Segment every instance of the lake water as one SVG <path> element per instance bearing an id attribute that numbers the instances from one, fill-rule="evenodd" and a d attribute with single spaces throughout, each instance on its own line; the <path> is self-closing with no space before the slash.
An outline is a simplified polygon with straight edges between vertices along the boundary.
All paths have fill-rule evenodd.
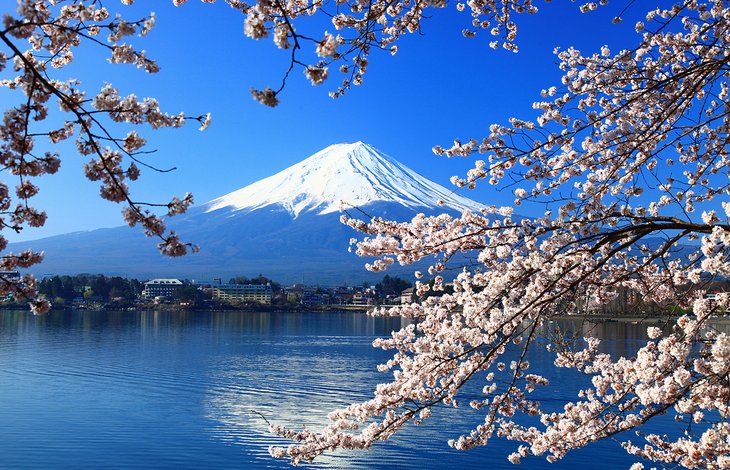
<path id="1" fill-rule="evenodd" d="M 288 462 L 270 458 L 267 446 L 282 443 L 270 434 L 259 412 L 275 423 L 315 427 L 325 422 L 327 413 L 335 407 L 372 396 L 373 385 L 388 378 L 374 370 L 389 354 L 371 347 L 372 340 L 402 326 L 399 318 L 372 318 L 360 313 L 136 312 L 77 312 L 55 312 L 37 317 L 25 312 L 0 312 L 0 469 L 136 469 L 140 468 L 199 469 L 288 468 Z M 408 427 L 402 434 L 367 451 L 340 453 L 326 456 L 309 467 L 378 469 L 513 468 L 505 459 L 519 444 L 494 438 L 488 447 L 466 452 L 453 451 L 446 443 L 480 420 L 478 413 L 442 408 L 423 427 Z M 612 441 L 579 450 L 553 466 L 538 456 L 523 462 L 531 468 L 627 468 L 636 459 L 627 455 Z M 594 325 L 610 349 L 621 355 L 636 349 L 646 327 L 614 322 Z M 581 378 L 565 370 L 549 372 L 554 385 L 542 393 L 539 400 L 555 408 L 572 395 Z M 547 353 L 535 352 L 529 359 L 537 371 L 550 368 L 551 359 Z M 572 328 L 587 328 L 583 325 L 566 325 Z"/>

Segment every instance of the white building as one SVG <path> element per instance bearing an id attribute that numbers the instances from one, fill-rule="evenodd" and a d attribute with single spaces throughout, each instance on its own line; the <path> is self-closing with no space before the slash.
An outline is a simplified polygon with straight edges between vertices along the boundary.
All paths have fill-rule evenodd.
<path id="1" fill-rule="evenodd" d="M 223 301 L 232 302 L 251 301 L 266 304 L 270 304 L 272 300 L 272 287 L 268 285 L 236 284 L 229 284 L 225 285 L 212 286 L 212 295 L 214 299 Z"/>
<path id="2" fill-rule="evenodd" d="M 411 304 L 414 300 L 415 289 L 413 287 L 409 287 L 401 292 L 400 299 L 400 303 L 403 304 Z"/>
<path id="3" fill-rule="evenodd" d="M 184 286 L 183 282 L 178 279 L 154 279 L 145 283 L 144 289 L 142 293 L 143 298 L 147 300 L 152 300 L 158 297 L 163 297 L 170 298 L 174 297 L 176 291 Z"/>

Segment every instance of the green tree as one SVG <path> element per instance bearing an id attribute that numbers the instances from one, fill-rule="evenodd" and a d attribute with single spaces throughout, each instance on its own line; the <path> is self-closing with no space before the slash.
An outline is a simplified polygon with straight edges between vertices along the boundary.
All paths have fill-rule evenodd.
<path id="1" fill-rule="evenodd" d="M 193 285 L 185 285 L 175 291 L 174 298 L 177 301 L 189 303 L 194 306 L 198 306 L 202 304 L 205 298 L 205 294 L 199 289 Z"/>
<path id="2" fill-rule="evenodd" d="M 382 298 L 391 295 L 399 295 L 404 290 L 412 286 L 411 283 L 397 276 L 393 276 L 385 275 L 382 281 L 376 284 L 375 289 L 378 296 Z"/>

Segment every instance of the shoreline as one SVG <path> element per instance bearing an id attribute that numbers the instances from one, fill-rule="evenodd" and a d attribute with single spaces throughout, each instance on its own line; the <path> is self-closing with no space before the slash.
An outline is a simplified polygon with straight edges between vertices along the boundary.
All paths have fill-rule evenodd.
<path id="1" fill-rule="evenodd" d="M 218 313 L 229 312 L 260 313 L 319 313 L 353 312 L 369 314 L 376 308 L 383 307 L 393 307 L 398 305 L 384 305 L 380 306 L 366 305 L 303 305 L 299 304 L 287 305 L 229 305 L 225 304 L 194 306 L 185 306 L 170 304 L 146 304 L 124 305 L 94 304 L 83 304 L 71 306 L 55 307 L 50 311 L 93 311 L 97 312 L 110 311 L 127 311 L 131 312 L 140 311 L 192 312 L 214 312 Z M 676 321 L 681 315 L 677 314 L 667 315 L 645 315 L 634 313 L 627 313 L 623 314 L 563 314 L 552 317 L 550 321 L 576 321 L 615 322 L 641 324 L 665 323 Z M 7 304 L 0 306 L 0 311 L 7 311 L 30 310 L 26 303 L 21 304 Z M 713 316 L 708 320 L 714 323 L 730 324 L 730 315 L 726 314 L 722 316 Z"/>

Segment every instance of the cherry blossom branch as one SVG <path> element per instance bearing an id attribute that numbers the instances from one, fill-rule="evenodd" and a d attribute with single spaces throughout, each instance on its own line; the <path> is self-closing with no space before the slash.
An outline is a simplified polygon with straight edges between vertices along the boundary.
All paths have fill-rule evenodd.
<path id="1" fill-rule="evenodd" d="M 18 177 L 20 182 L 14 191 L 20 203 L 11 211 L 12 198 L 5 183 L 0 183 L 0 227 L 20 231 L 24 226 L 37 227 L 45 223 L 46 215 L 31 206 L 29 199 L 39 192 L 31 178 L 56 172 L 60 164 L 60 155 L 46 151 L 43 157 L 34 154 L 36 139 L 47 136 L 53 144 L 71 138 L 78 130 L 77 148 L 82 155 L 94 155 L 95 159 L 86 165 L 85 171 L 89 179 L 102 182 L 100 194 L 112 202 L 126 202 L 125 219 L 131 225 L 141 223 L 146 234 L 160 238 L 158 246 L 162 253 L 174 256 L 184 255 L 192 245 L 181 242 L 174 232 L 166 233 L 164 220 L 141 207 L 166 207 L 168 217 L 183 212 L 192 204 L 192 196 L 188 194 L 182 199 L 176 197 L 166 204 L 139 202 L 131 200 L 127 182 L 138 179 L 139 170 L 135 163 L 155 169 L 152 165 L 142 162 L 139 157 L 152 152 L 141 149 L 147 142 L 133 130 L 123 138 L 115 137 L 109 127 L 100 120 L 103 113 L 113 122 L 125 122 L 135 125 L 147 123 L 154 127 L 179 127 L 187 120 L 193 119 L 201 123 L 201 131 L 209 125 L 210 115 L 190 118 L 182 114 L 172 117 L 161 112 L 155 100 L 138 101 L 134 94 L 122 99 L 115 88 L 108 85 L 92 99 L 87 100 L 78 80 L 55 80 L 48 66 L 60 70 L 73 60 L 73 49 L 84 44 L 99 46 L 111 52 L 111 63 L 131 63 L 151 74 L 158 70 L 156 63 L 129 45 L 118 43 L 122 38 L 135 34 L 143 36 L 154 26 L 154 15 L 129 24 L 119 16 L 111 22 L 103 23 L 111 14 L 97 1 L 76 0 L 59 4 L 42 0 L 19 0 L 17 4 L 17 16 L 5 15 L 0 33 L 0 46 L 9 51 L 9 57 L 0 51 L 0 72 L 11 78 L 0 80 L 0 86 L 19 91 L 25 95 L 25 104 L 6 110 L 0 130 L 2 167 Z M 35 280 L 25 277 L 18 283 L 7 283 L 0 287 L 0 295 L 12 294 L 29 299 L 34 312 L 41 313 L 49 308 L 48 302 L 35 298 Z M 70 113 L 72 118 L 53 130 L 39 132 L 30 127 L 48 118 L 48 100 L 55 98 L 62 112 Z M 0 267 L 7 272 L 41 262 L 42 254 L 28 252 L 1 256 Z M 109 32 L 106 44 L 96 37 L 103 29 Z M 23 53 L 20 43 L 26 40 L 31 48 Z M 6 248 L 7 240 L 0 235 L 0 251 Z M 133 161 L 126 169 L 122 167 L 125 158 Z M 102 142 L 108 142 L 111 147 L 102 147 Z M 5 68 L 9 61 L 13 68 Z"/>

